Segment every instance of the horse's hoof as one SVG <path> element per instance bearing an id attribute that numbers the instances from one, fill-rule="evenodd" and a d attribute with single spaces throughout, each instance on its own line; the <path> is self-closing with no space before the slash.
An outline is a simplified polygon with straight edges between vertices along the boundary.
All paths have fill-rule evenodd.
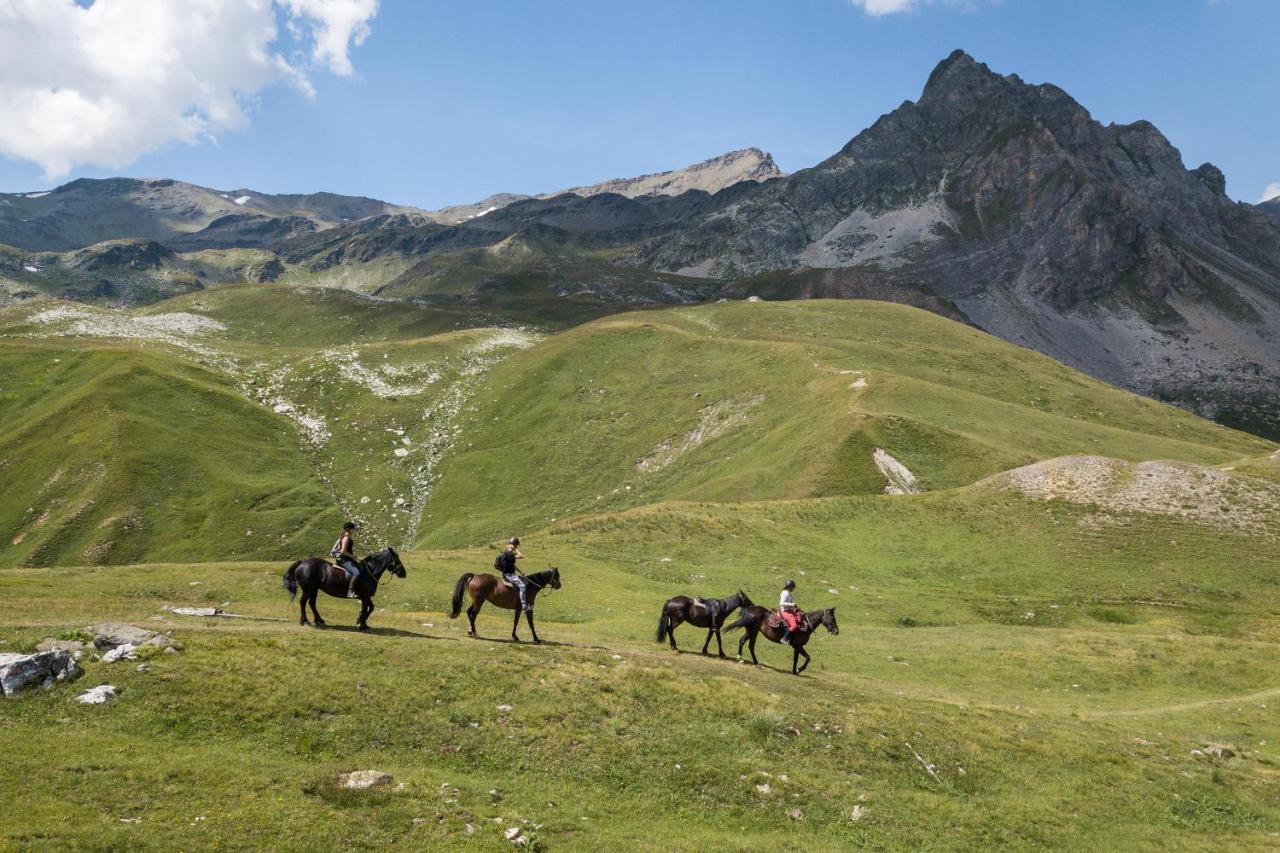
<path id="1" fill-rule="evenodd" d="M 532 642 L 535 644 L 542 644 L 541 640 L 537 638 L 534 638 Z"/>

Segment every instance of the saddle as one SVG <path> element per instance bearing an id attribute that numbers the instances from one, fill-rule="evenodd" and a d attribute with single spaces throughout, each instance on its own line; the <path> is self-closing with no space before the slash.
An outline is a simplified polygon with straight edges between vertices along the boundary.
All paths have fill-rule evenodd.
<path id="1" fill-rule="evenodd" d="M 786 623 L 779 609 L 773 609 L 766 618 L 766 623 L 768 627 L 777 630 L 781 630 L 786 627 Z M 805 624 L 803 620 L 803 611 L 796 610 L 797 626 L 794 633 L 798 633 L 806 631 Z"/>

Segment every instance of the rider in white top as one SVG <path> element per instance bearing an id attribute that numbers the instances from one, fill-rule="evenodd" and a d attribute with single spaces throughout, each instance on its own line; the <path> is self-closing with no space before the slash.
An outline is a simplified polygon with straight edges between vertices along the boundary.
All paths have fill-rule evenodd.
<path id="1" fill-rule="evenodd" d="M 796 586 L 794 580 L 787 580 L 780 596 L 779 610 L 784 614 L 784 620 L 787 626 L 781 641 L 784 645 L 789 643 L 794 630 L 793 623 L 798 623 L 798 613 L 799 609 L 795 602 L 792 592 Z"/>
<path id="2" fill-rule="evenodd" d="M 786 612 L 791 612 L 795 610 L 796 606 L 794 598 L 791 592 L 790 588 L 784 588 L 780 596 L 780 609 Z"/>

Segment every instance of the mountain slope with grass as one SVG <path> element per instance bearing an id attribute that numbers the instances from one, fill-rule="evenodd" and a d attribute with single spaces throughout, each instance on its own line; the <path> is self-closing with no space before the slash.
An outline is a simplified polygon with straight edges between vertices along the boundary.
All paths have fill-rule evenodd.
<path id="1" fill-rule="evenodd" d="M 514 327 L 466 327 L 466 311 L 273 284 L 189 292 L 137 310 L 38 299 L 0 309 L 0 535 L 0 654 L 94 640 L 98 624 L 122 622 L 171 633 L 179 648 L 112 662 L 85 648 L 80 679 L 0 701 L 6 760 L 0 763 L 0 846 L 135 849 L 372 847 L 484 849 L 661 849 L 1269 849 L 1280 834 L 1277 644 L 1280 640 L 1280 453 L 1274 444 L 1101 383 L 1052 360 L 925 311 L 877 301 L 737 302 L 616 315 L 556 334 Z M 699 656 L 704 632 L 678 627 L 679 653 L 653 641 L 661 603 L 669 596 L 745 594 L 769 606 L 790 577 L 806 610 L 835 609 L 838 632 L 811 639 L 812 666 L 793 678 L 790 651 L 762 640 L 738 662 L 739 632 L 725 634 L 728 661 Z M 350 629 L 357 603 L 322 596 L 327 629 L 304 628 L 280 578 L 292 559 L 326 550 L 343 518 L 359 518 L 361 551 L 399 544 L 409 575 L 383 582 L 367 636 Z M 491 568 L 495 539 L 520 533 L 527 572 L 558 565 L 564 585 L 537 597 L 538 646 L 509 642 L 512 611 L 483 608 L 475 640 L 447 613 L 458 577 Z M 363 792 L 340 787 L 342 773 L 383 770 L 393 782 Z M 99 706 L 76 702 L 81 691 L 110 683 L 118 694 Z"/>
<path id="2" fill-rule="evenodd" d="M 16 346 L 8 341 L 0 343 L 0 369 L 6 377 L 1 406 L 0 457 L 7 484 L 0 508 L 5 564 L 114 564 L 161 559 L 206 560 L 269 555 L 281 558 L 308 548 L 340 519 L 330 494 L 315 477 L 299 447 L 290 423 L 246 400 L 220 375 L 164 354 L 141 352 L 133 348 L 46 342 Z"/>
<path id="3" fill-rule="evenodd" d="M 875 453 L 880 448 L 908 469 L 920 490 L 947 489 L 1038 460 L 1082 452 L 1131 460 L 1168 459 L 1215 465 L 1273 447 L 1270 443 L 1211 424 L 1185 412 L 1112 388 L 1037 354 L 918 309 L 869 301 L 808 301 L 783 303 L 741 302 L 615 316 L 559 334 L 497 366 L 475 397 L 475 410 L 461 422 L 468 444 L 444 461 L 423 529 L 426 544 L 454 546 L 501 538 L 505 532 L 544 526 L 558 519 L 674 499 L 729 501 L 882 493 L 888 482 Z"/>

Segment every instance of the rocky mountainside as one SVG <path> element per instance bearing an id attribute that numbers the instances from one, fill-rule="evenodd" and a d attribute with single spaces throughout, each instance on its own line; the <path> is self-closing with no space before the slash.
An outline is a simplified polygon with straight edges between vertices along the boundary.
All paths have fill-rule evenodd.
<path id="1" fill-rule="evenodd" d="M 453 206 L 434 211 L 429 214 L 434 221 L 449 225 L 462 223 L 494 212 L 517 202 L 532 199 L 547 200 L 570 194 L 584 198 L 604 194 L 614 194 L 630 198 L 645 196 L 675 196 L 691 191 L 713 193 L 742 182 L 761 182 L 784 176 L 770 154 L 753 147 L 733 151 L 680 169 L 648 174 L 630 178 L 613 179 L 590 185 L 580 186 L 534 196 L 505 193 L 494 195 L 473 204 Z"/>
<path id="2" fill-rule="evenodd" d="M 1258 207 L 1265 212 L 1279 220 L 1280 220 L 1280 197 L 1278 197 L 1261 203 Z"/>
<path id="3" fill-rule="evenodd" d="M 175 241 L 216 225 L 226 230 L 232 223 L 288 221 L 283 232 L 327 227 L 375 215 L 411 212 L 415 210 L 367 198 L 321 193 L 302 195 L 268 195 L 245 189 L 219 191 L 169 179 L 154 180 L 114 178 L 104 180 L 78 179 L 47 192 L 0 194 L 0 244 L 35 251 L 65 251 L 109 240 L 132 238 Z"/>

